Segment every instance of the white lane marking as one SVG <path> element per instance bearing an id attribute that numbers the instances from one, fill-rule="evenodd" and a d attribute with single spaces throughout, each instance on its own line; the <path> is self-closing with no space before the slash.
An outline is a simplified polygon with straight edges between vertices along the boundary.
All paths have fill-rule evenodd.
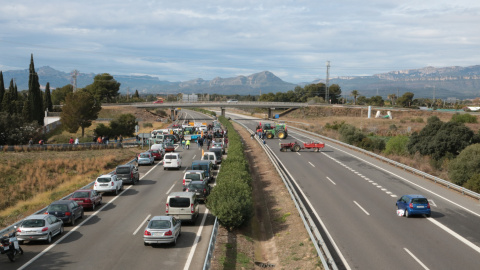
<path id="1" fill-rule="evenodd" d="M 194 155 L 192 159 L 195 159 L 196 155 Z"/>
<path id="2" fill-rule="evenodd" d="M 370 215 L 366 210 L 355 201 L 353 201 L 366 215 Z"/>
<path id="3" fill-rule="evenodd" d="M 301 155 L 298 151 L 297 153 L 296 151 L 297 155 Z"/>
<path id="4" fill-rule="evenodd" d="M 310 162 L 308 163 L 313 167 L 315 167 L 315 165 Z"/>
<path id="5" fill-rule="evenodd" d="M 336 183 L 328 177 L 326 177 L 332 184 L 336 185 Z"/>
<path id="6" fill-rule="evenodd" d="M 193 256 L 195 252 L 196 247 L 200 239 L 201 235 L 205 222 L 207 216 L 209 211 L 210 210 L 206 209 L 200 226 L 197 232 L 195 240 L 193 245 L 190 251 L 188 258 L 184 267 L 184 270 L 188 270 L 190 267 L 191 262 L 193 258 Z"/>
<path id="7" fill-rule="evenodd" d="M 379 186 L 375 186 L 378 188 L 382 188 L 382 186 L 378 185 Z"/>
<path id="8" fill-rule="evenodd" d="M 389 195 L 392 197 L 397 197 L 397 195 L 391 194 L 393 195 Z"/>
<path id="9" fill-rule="evenodd" d="M 404 248 L 405 251 L 419 263 L 423 268 L 423 269 L 428 270 L 430 269 L 422 263 L 417 257 L 412 254 L 414 253 L 412 253 L 406 248 Z"/>
<path id="10" fill-rule="evenodd" d="M 477 252 L 480 253 L 480 247 L 476 246 L 476 245 L 460 235 L 441 223 L 430 217 L 428 217 L 427 220 L 428 220 L 442 229 L 465 244 L 470 247 Z"/>
<path id="11" fill-rule="evenodd" d="M 151 216 L 151 214 L 149 214 L 142 222 L 133 233 L 133 235 L 137 235 L 136 234 L 143 226 L 146 221 L 147 223 L 147 221 Z"/>
<path id="12" fill-rule="evenodd" d="M 175 182 L 171 187 L 166 193 L 167 194 L 169 194 L 171 190 L 172 190 L 175 185 Z"/>
<path id="13" fill-rule="evenodd" d="M 389 191 L 385 192 L 390 195 L 391 194 L 393 193 Z"/>
<path id="14" fill-rule="evenodd" d="M 153 170 L 159 165 L 162 163 L 159 162 L 149 170 L 141 177 L 140 176 L 140 180 L 141 180 Z"/>
<path id="15" fill-rule="evenodd" d="M 67 233 L 57 241 L 46 248 L 19 268 L 17 269 L 24 269 L 32 263 L 42 256 L 47 252 L 53 248 L 58 244 L 59 244 L 66 238 L 84 224 L 99 213 L 102 209 L 106 207 L 118 198 L 126 191 L 132 187 L 133 186 L 129 186 L 129 187 L 125 189 L 115 197 L 108 202 L 102 207 L 98 210 L 89 216 L 82 222 Z"/>
<path id="16" fill-rule="evenodd" d="M 306 142 L 294 136 L 290 135 L 290 136 L 303 143 L 304 143 Z"/>
<path id="17" fill-rule="evenodd" d="M 373 181 L 372 185 L 377 186 L 378 184 L 374 182 Z"/>
<path id="18" fill-rule="evenodd" d="M 429 199 L 428 202 L 429 200 L 430 205 L 437 207 L 437 206 L 434 202 L 434 201 Z"/>
<path id="19" fill-rule="evenodd" d="M 352 154 L 340 149 L 330 145 L 330 147 L 346 154 L 354 157 L 382 171 L 389 173 L 389 174 L 398 178 L 413 185 L 434 195 L 458 207 L 476 216 L 480 217 L 480 214 L 473 211 L 439 194 L 431 190 L 404 178 L 392 172 L 368 161 Z M 325 152 L 322 152 L 322 154 L 328 156 Z"/>

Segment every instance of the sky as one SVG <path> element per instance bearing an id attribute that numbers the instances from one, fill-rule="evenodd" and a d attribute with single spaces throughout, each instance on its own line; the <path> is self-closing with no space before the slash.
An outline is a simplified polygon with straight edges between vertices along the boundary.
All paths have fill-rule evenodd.
<path id="1" fill-rule="evenodd" d="M 33 1 L 20 0 L 10 1 L 0 0 L 0 70 L 28 69 L 32 53 L 36 68 L 47 66 L 67 73 L 75 69 L 83 73 L 109 73 L 113 75 L 150 75 L 169 81 L 184 81 L 200 78 L 210 80 L 216 77 L 228 78 L 265 71 L 270 71 L 283 80 L 292 83 L 309 82 L 326 77 L 326 62 L 330 61 L 330 77 L 370 75 L 392 71 L 426 67 L 469 66 L 480 64 L 480 1 L 467 0 L 447 1 L 441 0 L 405 1 L 377 0 L 362 1 L 348 0 L 327 1 L 317 0 L 267 0 L 191 1 L 177 0 L 67 1 L 63 0 Z"/>

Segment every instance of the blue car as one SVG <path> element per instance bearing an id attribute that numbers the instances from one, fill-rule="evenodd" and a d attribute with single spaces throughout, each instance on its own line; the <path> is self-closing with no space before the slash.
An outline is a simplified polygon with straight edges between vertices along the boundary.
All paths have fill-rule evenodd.
<path id="1" fill-rule="evenodd" d="M 428 201 L 424 196 L 420 195 L 404 195 L 396 202 L 397 210 L 404 210 L 404 215 L 405 217 L 409 217 L 413 215 L 424 215 L 428 217 L 430 217 L 431 213 L 430 205 Z"/>

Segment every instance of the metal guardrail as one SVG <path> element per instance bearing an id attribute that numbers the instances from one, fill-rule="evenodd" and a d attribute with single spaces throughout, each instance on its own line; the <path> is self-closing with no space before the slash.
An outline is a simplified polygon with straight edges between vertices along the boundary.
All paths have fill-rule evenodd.
<path id="1" fill-rule="evenodd" d="M 317 227 L 315 223 L 313 218 L 309 215 L 308 209 L 303 203 L 300 197 L 296 191 L 294 185 L 290 180 L 291 176 L 290 176 L 288 171 L 279 160 L 273 152 L 263 144 L 263 141 L 261 141 L 256 137 L 257 141 L 264 150 L 271 160 L 285 185 L 301 217 L 305 227 L 314 245 L 325 269 L 328 270 L 330 269 L 337 270 L 338 268 L 330 252 Z M 246 129 L 252 134 L 254 132 L 242 123 L 238 121 L 235 121 Z M 284 167 L 284 172 L 283 170 L 279 167 Z"/>
<path id="2" fill-rule="evenodd" d="M 289 126 L 290 130 L 291 129 L 297 130 L 299 132 L 311 135 L 317 137 L 339 144 L 343 146 L 363 153 L 383 161 L 390 164 L 404 169 L 404 170 L 431 180 L 436 183 L 440 183 L 448 188 L 451 188 L 463 194 L 480 200 L 480 194 L 472 191 L 461 186 L 452 183 L 448 181 L 432 175 L 426 173 L 419 170 L 398 162 L 392 160 L 382 156 L 363 149 L 355 146 L 350 145 L 345 143 L 325 136 L 298 128 L 297 127 Z M 294 122 L 292 121 L 284 121 L 287 122 Z M 299 123 L 298 121 L 293 123 Z"/>
<path id="3" fill-rule="evenodd" d="M 207 270 L 210 269 L 212 256 L 213 256 L 214 249 L 218 232 L 219 225 L 217 217 L 215 217 L 214 227 L 213 228 L 209 243 L 209 245 L 205 259 L 204 263 L 203 270 Z"/>
<path id="4" fill-rule="evenodd" d="M 6 233 L 11 231 L 14 230 L 14 226 L 18 226 L 20 224 L 25 220 L 23 219 L 1 230 L 0 231 L 0 236 L 5 234 Z M 94 185 L 95 181 L 94 179 L 94 181 L 79 189 L 88 189 L 92 186 Z M 48 206 L 46 207 L 41 209 L 35 212 L 34 214 L 40 214 L 44 213 Z M 67 200 L 71 197 L 73 193 L 71 193 L 66 196 L 60 199 L 61 200 Z M 125 164 L 130 164 L 136 160 L 132 160 L 128 162 Z M 111 174 L 115 172 L 114 171 L 112 171 L 107 174 Z"/>

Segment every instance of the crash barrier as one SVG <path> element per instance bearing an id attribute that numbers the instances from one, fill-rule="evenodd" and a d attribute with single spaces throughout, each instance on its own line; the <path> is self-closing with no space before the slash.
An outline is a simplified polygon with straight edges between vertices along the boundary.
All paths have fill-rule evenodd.
<path id="1" fill-rule="evenodd" d="M 312 242 L 323 265 L 326 270 L 332 269 L 337 270 L 338 268 L 327 246 L 316 225 L 314 220 L 309 213 L 308 208 L 306 208 L 301 198 L 297 192 L 295 186 L 296 184 L 288 171 L 283 165 L 273 151 L 256 136 L 255 135 L 256 140 L 264 150 L 282 179 L 298 211 Z M 252 134 L 256 133 L 239 121 L 234 121 L 242 126 Z M 319 219 L 319 223 L 323 226 L 323 224 Z"/>
<path id="2" fill-rule="evenodd" d="M 217 218 L 215 218 L 214 226 L 212 232 L 210 239 L 208 248 L 204 263 L 203 270 L 207 270 L 210 269 L 211 261 L 213 254 L 217 236 L 218 234 L 219 223 Z"/>
<path id="3" fill-rule="evenodd" d="M 0 236 L 10 232 L 14 230 L 14 226 L 17 226 L 21 224 L 24 220 L 24 219 L 21 220 L 7 227 L 0 231 Z M 92 187 L 94 185 L 95 181 L 94 179 L 94 181 L 79 189 L 88 189 Z M 48 207 L 49 206 L 46 207 L 41 209 L 35 212 L 34 214 L 41 214 L 45 212 Z M 73 192 L 60 199 L 61 200 L 67 200 L 72 196 Z M 134 159 L 130 161 L 125 164 L 130 164 L 136 161 Z M 112 171 L 107 174 L 112 174 L 116 171 Z"/>
<path id="4" fill-rule="evenodd" d="M 413 174 L 418 175 L 435 182 L 441 184 L 450 189 L 450 188 L 455 190 L 463 194 L 471 197 L 480 200 L 480 194 L 445 180 L 416 169 L 395 161 L 374 153 L 352 145 L 347 144 L 343 142 L 305 130 L 291 126 L 289 126 L 289 129 L 293 129 L 299 132 L 322 138 L 322 139 L 330 141 L 348 148 L 352 149 L 380 160 L 400 168 Z"/>

